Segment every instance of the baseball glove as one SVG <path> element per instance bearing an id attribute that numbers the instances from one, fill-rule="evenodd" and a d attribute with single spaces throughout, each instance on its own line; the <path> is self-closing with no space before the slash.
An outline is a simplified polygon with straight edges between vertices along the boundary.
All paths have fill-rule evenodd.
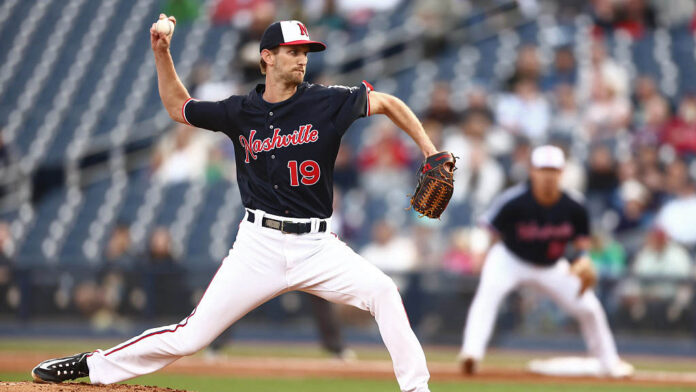
<path id="1" fill-rule="evenodd" d="M 593 266 L 590 258 L 586 256 L 581 256 L 571 265 L 570 269 L 571 273 L 575 274 L 580 280 L 581 287 L 577 296 L 581 296 L 587 290 L 592 288 L 596 285 L 597 281 L 597 277 L 596 272 Z"/>
<path id="2" fill-rule="evenodd" d="M 453 154 L 446 152 L 441 152 L 427 157 L 419 169 L 417 176 L 418 182 L 415 191 L 410 200 L 411 207 L 421 215 L 431 218 L 439 218 L 446 208 L 453 193 L 453 186 L 454 180 L 453 175 L 456 159 Z"/>

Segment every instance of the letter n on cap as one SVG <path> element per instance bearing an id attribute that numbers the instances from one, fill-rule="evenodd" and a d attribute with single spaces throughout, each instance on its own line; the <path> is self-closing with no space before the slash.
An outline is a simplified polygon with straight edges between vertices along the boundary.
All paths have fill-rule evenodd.
<path id="1" fill-rule="evenodd" d="M 302 22 L 297 22 L 300 32 L 300 35 L 305 36 L 309 39 L 309 35 L 307 29 L 304 24 L 300 23 Z"/>

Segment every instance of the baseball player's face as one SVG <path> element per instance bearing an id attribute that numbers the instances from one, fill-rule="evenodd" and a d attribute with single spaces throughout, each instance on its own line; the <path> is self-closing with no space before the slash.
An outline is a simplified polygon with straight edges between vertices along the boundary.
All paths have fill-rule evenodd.
<path id="1" fill-rule="evenodd" d="M 558 169 L 546 168 L 534 168 L 531 172 L 531 179 L 532 187 L 535 191 L 535 194 L 549 198 L 554 198 L 560 189 L 560 183 L 562 171 Z"/>
<path id="2" fill-rule="evenodd" d="M 280 46 L 280 49 L 275 56 L 275 70 L 281 79 L 291 84 L 298 85 L 302 83 L 305 75 L 308 58 L 309 46 L 307 45 L 289 45 L 287 46 Z"/>

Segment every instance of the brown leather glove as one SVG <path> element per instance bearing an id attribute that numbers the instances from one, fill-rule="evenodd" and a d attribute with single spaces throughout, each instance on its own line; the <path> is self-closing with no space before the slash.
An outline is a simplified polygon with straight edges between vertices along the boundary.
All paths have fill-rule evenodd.
<path id="1" fill-rule="evenodd" d="M 453 154 L 446 152 L 440 152 L 426 158 L 424 162 L 421 166 L 418 173 L 418 184 L 411 198 L 410 203 L 413 209 L 422 215 L 431 218 L 439 218 L 444 211 L 453 193 L 453 184 L 454 180 L 453 175 L 456 159 Z"/>

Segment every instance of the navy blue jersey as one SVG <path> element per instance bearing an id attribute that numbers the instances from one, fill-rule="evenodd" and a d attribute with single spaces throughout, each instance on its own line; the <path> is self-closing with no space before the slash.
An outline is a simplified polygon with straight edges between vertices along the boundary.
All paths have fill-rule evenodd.
<path id="1" fill-rule="evenodd" d="M 507 248 L 521 259 L 533 264 L 546 266 L 553 265 L 565 252 L 568 242 L 580 237 L 589 235 L 589 223 L 588 212 L 579 198 L 563 192 L 561 198 L 554 204 L 550 206 L 542 206 L 534 198 L 528 184 L 521 184 L 506 191 L 495 200 L 489 209 L 480 219 L 482 223 L 487 225 L 497 232 Z"/>
<path id="2" fill-rule="evenodd" d="M 187 100 L 182 109 L 185 120 L 192 126 L 225 133 L 233 142 L 236 156 L 237 178 L 243 205 L 251 209 L 260 209 L 275 215 L 299 218 L 326 218 L 332 216 L 333 188 L 333 169 L 342 136 L 356 119 L 369 115 L 369 93 L 373 88 L 366 82 L 357 87 L 327 86 L 305 83 L 298 86 L 296 93 L 287 100 L 276 103 L 268 103 L 262 98 L 266 85 L 260 84 L 246 96 L 233 96 L 218 102 Z"/>

